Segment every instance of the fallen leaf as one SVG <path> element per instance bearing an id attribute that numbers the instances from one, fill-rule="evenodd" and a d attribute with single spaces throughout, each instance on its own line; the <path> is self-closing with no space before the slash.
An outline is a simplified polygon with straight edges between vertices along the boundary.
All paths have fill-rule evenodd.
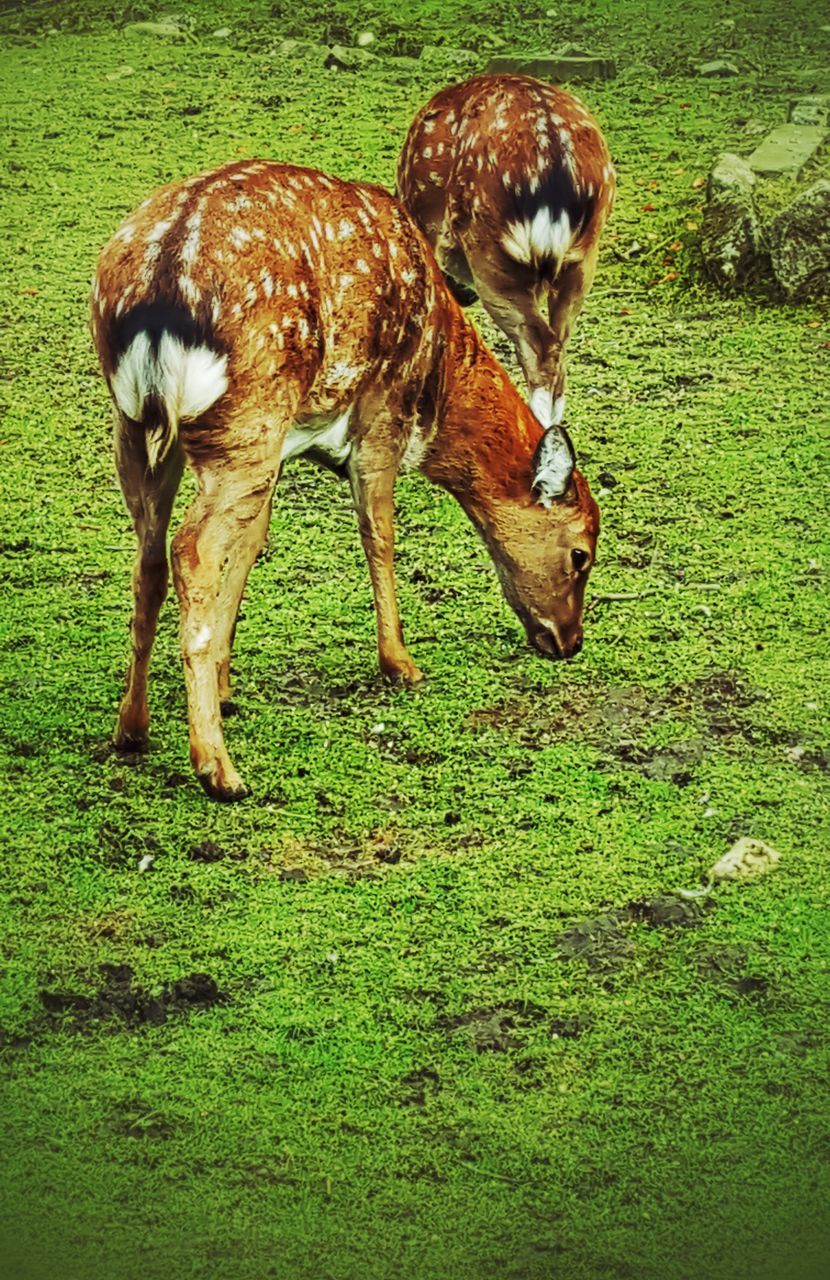
<path id="1" fill-rule="evenodd" d="M 688 231 L 697 231 L 699 228 L 699 223 L 692 221 L 687 221 L 685 225 Z"/>
<path id="2" fill-rule="evenodd" d="M 694 179 L 691 184 L 692 188 L 697 190 L 705 186 L 706 182 L 706 178 L 701 176 Z"/>
<path id="3" fill-rule="evenodd" d="M 663 278 L 663 282 L 672 282 L 678 278 L 678 273 L 675 271 L 670 271 L 665 274 Z"/>
<path id="4" fill-rule="evenodd" d="M 668 252 L 678 252 L 684 248 L 684 243 L 676 239 L 669 247 Z"/>
<path id="5" fill-rule="evenodd" d="M 21 290 L 21 293 L 27 296 L 39 296 L 41 291 L 35 287 L 26 287 Z"/>
<path id="6" fill-rule="evenodd" d="M 641 207 L 641 212 L 651 212 L 656 211 L 657 206 L 653 204 L 649 203 Z"/>

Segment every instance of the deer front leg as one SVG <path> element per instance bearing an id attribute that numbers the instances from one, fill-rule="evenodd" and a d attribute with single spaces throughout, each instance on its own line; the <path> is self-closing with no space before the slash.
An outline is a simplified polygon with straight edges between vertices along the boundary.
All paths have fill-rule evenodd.
<path id="1" fill-rule="evenodd" d="M 119 417 L 116 422 L 115 449 L 117 468 L 125 502 L 132 518 L 138 542 L 132 581 L 134 601 L 131 625 L 131 653 L 125 691 L 120 706 L 113 741 L 116 752 L 144 751 L 147 747 L 149 723 L 147 688 L 149 665 L 159 613 L 166 595 L 168 580 L 166 534 L 183 467 L 181 450 L 173 449 L 152 473 L 148 470 L 144 434 Z"/>
<path id="2" fill-rule="evenodd" d="M 394 487 L 398 460 L 390 450 L 379 467 L 370 469 L 363 464 L 359 452 L 354 450 L 349 465 L 349 476 L 359 523 L 360 533 L 371 576 L 376 613 L 380 669 L 391 680 L 411 685 L 419 683 L 424 677 L 406 650 L 398 608 L 394 564 Z"/>
<path id="3" fill-rule="evenodd" d="M 225 745 L 220 710 L 220 669 L 228 662 L 231 636 L 245 582 L 258 548 L 258 539 L 265 526 L 276 474 L 276 467 L 237 459 L 231 472 L 211 471 L 200 474 L 200 488 L 173 543 L 174 578 L 181 608 L 181 639 L 188 699 L 191 761 L 207 794 L 220 801 L 243 799 L 249 792 L 231 761 Z"/>

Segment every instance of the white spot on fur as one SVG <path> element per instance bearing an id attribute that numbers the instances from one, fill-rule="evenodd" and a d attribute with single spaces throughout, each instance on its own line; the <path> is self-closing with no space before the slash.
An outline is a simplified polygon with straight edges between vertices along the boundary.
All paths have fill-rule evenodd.
<path id="1" fill-rule="evenodd" d="M 251 235 L 245 228 L 238 226 L 232 229 L 230 233 L 230 240 L 236 248 L 241 249 L 251 240 Z"/>
<path id="2" fill-rule="evenodd" d="M 565 396 L 562 394 L 556 398 L 553 404 L 552 417 L 552 425 L 557 426 L 561 424 L 564 418 L 565 406 Z"/>
<path id="3" fill-rule="evenodd" d="M 339 231 L 340 239 L 346 239 L 355 233 L 355 225 L 347 219 L 341 219 L 339 226 Z"/>
<path id="4" fill-rule="evenodd" d="M 184 273 L 179 276 L 178 283 L 179 289 L 186 303 L 191 307 L 196 306 L 200 300 L 201 294 L 199 289 L 190 275 Z"/>

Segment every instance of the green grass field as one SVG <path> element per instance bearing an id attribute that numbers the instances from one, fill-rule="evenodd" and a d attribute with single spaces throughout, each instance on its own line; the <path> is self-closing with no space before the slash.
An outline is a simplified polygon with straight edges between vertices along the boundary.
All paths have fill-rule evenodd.
<path id="1" fill-rule="evenodd" d="M 2 579 L 2 878 L 0 1273 L 9 1280 L 550 1280 L 819 1280 L 830 1256 L 828 1052 L 827 481 L 829 323 L 826 308 L 719 297 L 702 277 L 697 245 L 704 175 L 718 150 L 751 150 L 754 122 L 775 125 L 798 92 L 830 88 L 828 10 L 802 0 L 721 6 L 577 1 L 550 19 L 544 3 L 334 4 L 199 3 L 192 43 L 122 32 L 123 21 L 165 12 L 92 3 L 31 4 L 0 17 L 3 127 L 0 540 Z M 276 496 L 269 546 L 251 576 L 235 650 L 237 716 L 227 723 L 229 747 L 254 794 L 240 806 L 212 806 L 191 775 L 174 600 L 163 611 L 151 687 L 153 751 L 131 766 L 108 750 L 127 655 L 132 534 L 113 475 L 108 402 L 85 326 L 94 257 L 122 216 L 156 185 L 234 156 L 264 155 L 389 184 L 408 121 L 448 74 L 387 61 L 441 41 L 490 53 L 555 47 L 571 39 L 617 57 L 619 77 L 580 90 L 603 124 L 619 173 L 619 194 L 597 280 L 572 344 L 569 420 L 604 520 L 580 658 L 550 665 L 529 651 L 462 510 L 416 475 L 399 484 L 398 565 L 406 638 L 429 681 L 415 694 L 386 688 L 377 675 L 370 586 L 345 485 L 302 462 L 290 465 Z M 769 840 L 783 855 L 774 875 L 691 904 L 679 898 L 741 834 Z M 352 75 L 276 55 L 283 35 L 351 39 L 369 27 L 380 61 Z M 725 53 L 741 70 L 733 79 L 699 79 L 689 65 Z"/>

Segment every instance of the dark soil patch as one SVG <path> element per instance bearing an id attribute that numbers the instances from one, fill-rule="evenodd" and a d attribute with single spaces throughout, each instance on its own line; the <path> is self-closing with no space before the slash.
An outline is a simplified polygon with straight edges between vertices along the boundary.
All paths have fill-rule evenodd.
<path id="1" fill-rule="evenodd" d="M 635 770 L 650 778 L 683 786 L 691 782 L 696 768 L 712 744 L 725 738 L 738 737 L 754 743 L 770 732 L 753 721 L 748 711 L 766 695 L 749 687 L 738 673 L 721 670 L 661 693 L 638 686 L 611 688 L 576 687 L 546 702 L 537 688 L 530 689 L 519 699 L 496 707 L 474 710 L 467 718 L 467 725 L 474 729 L 488 728 L 508 731 L 521 745 L 537 750 L 558 742 L 584 741 L 613 759 L 614 765 Z M 654 730 L 665 723 L 685 720 L 695 732 L 668 744 L 653 745 Z M 602 770 L 611 764 L 607 759 L 599 759 L 597 767 Z"/>
<path id="2" fill-rule="evenodd" d="M 503 1005 L 486 1008 L 478 1008 L 455 1015 L 443 1015 L 437 1019 L 435 1025 L 453 1037 L 461 1035 L 471 1041 L 477 1052 L 506 1052 L 520 1046 L 522 1029 L 548 1022 L 551 1038 L 576 1038 L 584 1029 L 584 1025 L 579 1018 L 551 1018 L 549 1011 L 539 1006 L 525 1002 L 509 1002 Z"/>
<path id="3" fill-rule="evenodd" d="M 723 994 L 731 999 L 761 997 L 769 990 L 770 984 L 768 977 L 750 971 L 750 954 L 743 948 L 732 945 L 719 948 L 711 948 L 701 952 L 698 958 L 698 967 L 702 976 L 719 987 Z"/>
<path id="4" fill-rule="evenodd" d="M 39 993 L 40 1002 L 53 1021 L 76 1030 L 82 1030 L 91 1023 L 104 1021 L 116 1015 L 131 1027 L 163 1024 L 171 1014 L 182 1014 L 209 1007 L 226 999 L 211 976 L 204 973 L 189 974 L 165 986 L 159 995 L 152 995 L 134 983 L 134 972 L 129 965 L 102 964 L 98 970 L 103 983 L 96 993 L 91 995 L 68 990 L 42 989 Z"/>
<path id="5" fill-rule="evenodd" d="M 401 1099 L 401 1105 L 408 1106 L 424 1106 L 428 1097 L 437 1094 L 441 1086 L 441 1081 L 438 1072 L 428 1067 L 423 1067 L 410 1072 L 401 1079 L 401 1084 L 404 1088 L 405 1092 Z"/>
<path id="6" fill-rule="evenodd" d="M 227 850 L 221 847 L 211 840 L 206 840 L 200 844 L 192 846 L 187 853 L 188 860 L 205 863 L 213 863 L 230 860 L 242 860 L 248 857 L 248 851 L 244 849 Z"/>
<path id="7" fill-rule="evenodd" d="M 619 968 L 635 955 L 635 942 L 632 933 L 634 926 L 641 924 L 654 928 L 692 927 L 698 925 L 711 904 L 707 901 L 690 900 L 676 895 L 633 901 L 604 915 L 572 924 L 555 937 L 554 946 L 562 959 L 584 959 L 592 970 L 606 972 Z"/>

